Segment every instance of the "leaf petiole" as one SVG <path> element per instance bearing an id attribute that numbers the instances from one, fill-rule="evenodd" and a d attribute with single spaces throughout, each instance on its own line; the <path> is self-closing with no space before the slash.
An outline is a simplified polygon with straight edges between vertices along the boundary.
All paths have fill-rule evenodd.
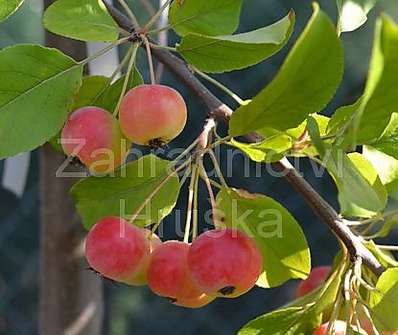
<path id="1" fill-rule="evenodd" d="M 85 65 L 95 59 L 105 54 L 114 48 L 122 44 L 127 43 L 130 39 L 130 35 L 129 37 L 125 37 L 111 44 L 100 50 L 96 53 L 79 62 L 76 63 L 80 65 Z"/>
<path id="2" fill-rule="evenodd" d="M 157 194 L 168 181 L 180 171 L 187 166 L 190 162 L 190 161 L 185 162 L 187 163 L 180 165 L 177 169 L 166 175 L 159 184 L 148 196 L 135 212 L 129 221 L 129 223 L 133 223 L 137 218 L 141 212 Z M 157 228 L 158 224 L 154 226 Z M 157 229 L 155 229 L 151 232 L 153 232 Z"/>
<path id="3" fill-rule="evenodd" d="M 134 43 L 133 45 L 130 59 L 125 78 L 121 93 L 113 114 L 116 117 L 118 115 L 120 106 L 123 98 L 126 92 L 130 78 L 135 62 L 137 54 L 138 49 L 140 45 L 139 43 Z"/>
<path id="4" fill-rule="evenodd" d="M 220 89 L 230 96 L 240 105 L 245 105 L 249 102 L 242 99 L 235 93 L 228 88 L 223 84 L 218 81 L 205 73 L 192 66 L 190 66 L 191 69 L 201 77 Z"/>

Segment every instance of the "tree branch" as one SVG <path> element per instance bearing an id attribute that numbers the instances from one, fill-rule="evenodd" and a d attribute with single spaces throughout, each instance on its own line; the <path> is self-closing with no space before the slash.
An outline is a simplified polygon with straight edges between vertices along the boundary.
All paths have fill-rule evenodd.
<path id="1" fill-rule="evenodd" d="M 361 258 L 363 262 L 372 272 L 378 276 L 384 271 L 382 266 L 371 252 L 364 246 L 362 238 L 353 233 L 342 218 L 338 214 L 312 187 L 289 162 L 286 158 L 275 164 L 289 182 L 306 201 L 317 215 L 345 245 L 353 261 Z M 208 144 L 206 140 L 212 128 L 207 126 L 214 121 L 223 121 L 228 122 L 231 116 L 233 111 L 216 97 L 198 80 L 185 62 L 168 51 L 154 48 L 153 55 L 183 81 L 199 98 L 207 108 L 209 112 L 209 117 L 201 135 L 200 148 Z M 133 27 L 126 17 L 116 9 L 104 1 L 109 12 L 120 27 L 124 29 L 132 32 Z M 251 134 L 245 137 L 251 142 L 257 141 L 259 137 L 255 134 Z"/>

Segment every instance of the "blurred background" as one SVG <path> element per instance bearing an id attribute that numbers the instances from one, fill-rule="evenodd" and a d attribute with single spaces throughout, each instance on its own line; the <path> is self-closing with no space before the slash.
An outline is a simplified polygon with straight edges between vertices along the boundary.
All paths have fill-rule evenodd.
<path id="1" fill-rule="evenodd" d="M 29 156 L 19 157 L 11 164 L 0 160 L 0 334 L 15 335 L 38 335 L 38 275 L 39 217 L 38 152 L 34 152 Z M 293 298 L 296 283 L 292 281 L 279 288 L 266 290 L 257 288 L 240 298 L 231 300 L 220 299 L 200 310 L 188 310 L 170 305 L 167 301 L 155 296 L 146 288 L 131 288 L 104 281 L 105 313 L 103 334 L 130 334 L 151 335 L 171 333 L 175 335 L 192 334 L 209 334 L 226 335 L 235 334 L 240 327 L 253 318 L 284 304 Z M 245 0 L 239 31 L 248 31 L 272 23 L 286 14 L 291 7 L 296 11 L 297 21 L 294 35 L 288 46 L 279 54 L 264 62 L 247 70 L 215 76 L 243 98 L 252 97 L 272 79 L 293 42 L 301 31 L 311 14 L 311 0 Z M 285 180 L 271 178 L 263 167 L 261 177 L 255 175 L 255 165 L 251 165 L 252 177 L 243 176 L 242 157 L 238 154 L 234 159 L 233 175 L 228 178 L 231 185 L 244 188 L 274 197 L 290 210 L 303 227 L 311 248 L 313 265 L 330 264 L 337 249 L 336 240 L 322 223 L 318 220 Z M 338 105 L 352 103 L 362 91 L 370 56 L 375 18 L 384 10 L 398 21 L 398 2 L 390 0 L 380 1 L 376 9 L 371 13 L 368 23 L 357 31 L 343 35 L 346 60 L 346 68 L 344 80 L 335 98 L 324 113 L 329 115 Z M 0 48 L 19 43 L 44 43 L 44 33 L 41 23 L 42 4 L 40 0 L 27 0 L 20 11 L 0 25 Z M 170 148 L 186 146 L 199 134 L 206 112 L 196 100 L 167 69 L 161 81 L 181 90 L 189 105 L 189 122 L 183 134 L 171 144 Z M 327 176 L 321 179 L 315 178 L 308 162 L 303 160 L 299 169 L 316 189 L 330 202 L 336 206 L 336 192 L 333 184 Z M 322 7 L 335 21 L 336 13 L 334 1 L 320 1 Z M 168 217 L 164 223 L 165 238 L 174 238 L 173 219 Z M 139 0 L 130 1 L 138 17 L 145 18 L 147 14 Z M 200 200 L 200 207 L 203 212 L 210 207 L 205 190 Z M 181 195 L 177 208 L 185 210 L 186 190 Z M 144 69 L 146 64 L 145 57 L 140 54 L 139 68 Z M 233 102 L 216 90 L 214 92 L 233 106 Z M 177 36 L 170 35 L 170 44 L 177 41 Z"/>

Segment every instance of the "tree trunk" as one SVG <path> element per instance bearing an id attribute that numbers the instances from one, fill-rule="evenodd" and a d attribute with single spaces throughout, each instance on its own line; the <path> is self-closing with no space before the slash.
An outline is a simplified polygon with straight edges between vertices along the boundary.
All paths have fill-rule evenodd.
<path id="1" fill-rule="evenodd" d="M 71 186 L 77 180 L 70 178 L 56 178 L 56 171 L 66 158 L 61 154 L 56 152 L 47 144 L 40 150 L 40 179 L 41 221 L 40 244 L 40 260 L 39 331 L 41 335 L 97 335 L 101 334 L 103 311 L 102 282 L 96 275 L 86 269 L 83 253 L 84 232 L 68 192 Z M 46 46 L 55 47 L 77 60 L 84 58 L 86 51 L 85 44 L 46 33 Z M 45 9 L 52 1 L 44 0 Z"/>

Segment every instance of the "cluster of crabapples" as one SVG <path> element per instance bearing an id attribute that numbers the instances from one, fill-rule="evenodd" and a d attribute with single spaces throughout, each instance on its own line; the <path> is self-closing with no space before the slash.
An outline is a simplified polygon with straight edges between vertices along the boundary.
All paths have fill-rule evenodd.
<path id="1" fill-rule="evenodd" d="M 108 111 L 98 107 L 90 106 L 80 108 L 71 113 L 61 133 L 61 142 L 64 152 L 69 156 L 76 158 L 94 174 L 104 174 L 112 172 L 123 164 L 129 151 L 130 142 L 140 145 L 158 146 L 167 143 L 179 135 L 185 126 L 187 115 L 187 109 L 183 97 L 175 90 L 167 86 L 151 84 L 153 85 L 141 85 L 130 90 L 122 99 L 120 104 L 117 108 L 118 119 Z"/>
<path id="2" fill-rule="evenodd" d="M 158 295 L 167 298 L 175 305 L 190 308 L 199 308 L 209 303 L 218 297 L 234 298 L 246 293 L 254 286 L 262 270 L 262 256 L 254 240 L 241 231 L 229 229 L 218 229 L 210 230 L 200 235 L 190 244 L 174 240 L 163 242 L 151 231 L 136 226 L 119 217 L 107 217 L 96 223 L 87 235 L 85 248 L 86 258 L 91 268 L 107 278 L 130 285 L 137 286 L 147 284 L 152 291 Z"/>

